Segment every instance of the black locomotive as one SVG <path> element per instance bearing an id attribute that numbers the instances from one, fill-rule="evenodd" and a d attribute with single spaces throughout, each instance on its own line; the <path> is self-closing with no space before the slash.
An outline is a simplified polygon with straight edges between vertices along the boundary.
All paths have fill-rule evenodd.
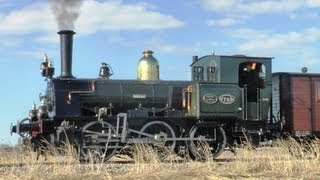
<path id="1" fill-rule="evenodd" d="M 166 146 L 173 151 L 184 149 L 191 153 L 192 157 L 202 159 L 207 157 L 202 151 L 203 143 L 207 143 L 214 159 L 219 156 L 227 147 L 233 147 L 234 143 L 244 135 L 248 135 L 254 145 L 258 146 L 261 140 L 268 136 L 280 131 L 282 126 L 282 119 L 273 117 L 272 106 L 272 88 L 271 58 L 265 57 L 250 57 L 241 55 L 227 56 L 208 55 L 200 58 L 194 56 L 191 66 L 192 74 L 191 81 L 165 81 L 159 79 L 159 65 L 157 61 L 152 55 L 152 51 L 145 51 L 139 63 L 137 80 L 117 80 L 111 79 L 112 69 L 108 64 L 102 63 L 98 78 L 89 79 L 75 78 L 72 74 L 72 61 L 73 31 L 65 30 L 59 32 L 61 43 L 61 76 L 54 77 L 54 68 L 51 61 L 47 57 L 41 64 L 40 71 L 47 81 L 47 89 L 45 94 L 40 96 L 41 104 L 38 108 L 34 105 L 29 112 L 29 116 L 11 127 L 11 132 L 20 134 L 24 142 L 30 141 L 37 150 L 43 147 L 43 139 L 55 146 L 62 146 L 66 141 L 80 148 L 82 157 L 87 159 L 89 154 L 96 153 L 102 155 L 103 159 L 108 160 L 128 144 L 137 143 L 160 144 Z"/>

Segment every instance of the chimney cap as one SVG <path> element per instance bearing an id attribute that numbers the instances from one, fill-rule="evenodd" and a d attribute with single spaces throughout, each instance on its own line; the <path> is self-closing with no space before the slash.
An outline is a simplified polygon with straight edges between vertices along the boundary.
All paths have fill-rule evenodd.
<path id="1" fill-rule="evenodd" d="M 61 30 L 56 33 L 61 35 L 62 34 L 76 34 L 74 31 L 70 30 Z"/>

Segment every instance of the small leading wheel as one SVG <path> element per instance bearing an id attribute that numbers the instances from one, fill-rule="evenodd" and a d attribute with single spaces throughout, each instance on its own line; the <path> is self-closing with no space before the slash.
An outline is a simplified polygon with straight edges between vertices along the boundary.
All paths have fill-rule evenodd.
<path id="1" fill-rule="evenodd" d="M 83 141 L 81 149 L 81 155 L 84 161 L 90 161 L 95 163 L 104 162 L 110 159 L 116 153 L 118 146 L 118 142 L 116 138 L 115 140 L 115 131 L 116 133 L 114 126 L 107 122 L 94 121 L 94 122 L 89 123 L 82 128 L 82 133 Z"/>
<path id="2" fill-rule="evenodd" d="M 205 161 L 210 159 L 208 158 L 214 159 L 218 157 L 224 150 L 226 146 L 226 135 L 224 129 L 221 127 L 214 128 L 212 127 L 204 127 L 196 125 L 190 130 L 190 138 L 194 140 L 190 140 L 190 149 L 192 158 L 196 160 Z"/>
<path id="3" fill-rule="evenodd" d="M 151 121 L 146 124 L 141 128 L 140 132 L 145 133 L 139 135 L 139 139 L 141 139 L 143 143 L 147 143 L 151 145 L 157 154 L 160 160 L 163 160 L 174 151 L 176 144 L 176 137 L 175 132 L 171 126 L 167 123 L 162 121 Z"/>

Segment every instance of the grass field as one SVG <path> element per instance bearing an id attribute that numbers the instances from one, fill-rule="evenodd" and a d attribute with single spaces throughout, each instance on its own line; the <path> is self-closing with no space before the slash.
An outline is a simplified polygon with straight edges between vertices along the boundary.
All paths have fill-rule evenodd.
<path id="1" fill-rule="evenodd" d="M 253 148 L 247 145 L 237 150 L 235 154 L 227 153 L 223 155 L 230 161 L 213 161 L 199 162 L 188 159 L 177 158 L 172 154 L 166 160 L 160 160 L 151 147 L 140 145 L 135 147 L 136 150 L 130 163 L 118 163 L 123 161 L 127 162 L 128 157 L 116 158 L 106 163 L 80 163 L 77 158 L 77 151 L 69 146 L 63 149 L 64 156 L 59 155 L 57 149 L 52 148 L 46 157 L 42 156 L 38 157 L 32 150 L 10 149 L 11 150 L 3 149 L 0 152 L 0 179 L 86 179 L 170 179 L 316 179 L 320 178 L 320 140 L 316 140 L 300 143 L 292 139 L 287 140 L 280 140 L 274 143 L 274 147 Z"/>

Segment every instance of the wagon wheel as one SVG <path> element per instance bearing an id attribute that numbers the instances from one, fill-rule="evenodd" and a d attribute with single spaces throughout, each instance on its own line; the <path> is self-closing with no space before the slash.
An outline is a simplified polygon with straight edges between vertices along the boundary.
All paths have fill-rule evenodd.
<path id="1" fill-rule="evenodd" d="M 115 134 L 116 132 L 114 126 L 107 122 L 94 121 L 94 122 L 89 123 L 82 128 L 82 132 L 83 142 L 81 148 L 81 155 L 83 159 L 81 160 L 90 161 L 96 163 L 103 162 L 109 160 L 116 153 L 118 146 L 118 142 L 116 138 L 115 139 Z"/>
<path id="2" fill-rule="evenodd" d="M 176 137 L 175 133 L 173 129 L 168 123 L 161 121 L 151 121 L 143 126 L 140 131 L 141 132 L 145 134 L 141 134 L 137 137 L 144 143 L 150 144 L 151 146 L 155 151 L 155 152 L 160 160 L 163 160 L 174 151 L 176 144 Z"/>
<path id="3" fill-rule="evenodd" d="M 190 143 L 190 149 L 192 157 L 193 158 L 197 160 L 204 161 L 217 158 L 224 150 L 226 146 L 226 135 L 224 129 L 221 127 L 216 128 L 208 127 L 204 127 L 195 125 L 190 131 L 190 139 L 197 138 L 196 140 L 191 140 Z"/>

